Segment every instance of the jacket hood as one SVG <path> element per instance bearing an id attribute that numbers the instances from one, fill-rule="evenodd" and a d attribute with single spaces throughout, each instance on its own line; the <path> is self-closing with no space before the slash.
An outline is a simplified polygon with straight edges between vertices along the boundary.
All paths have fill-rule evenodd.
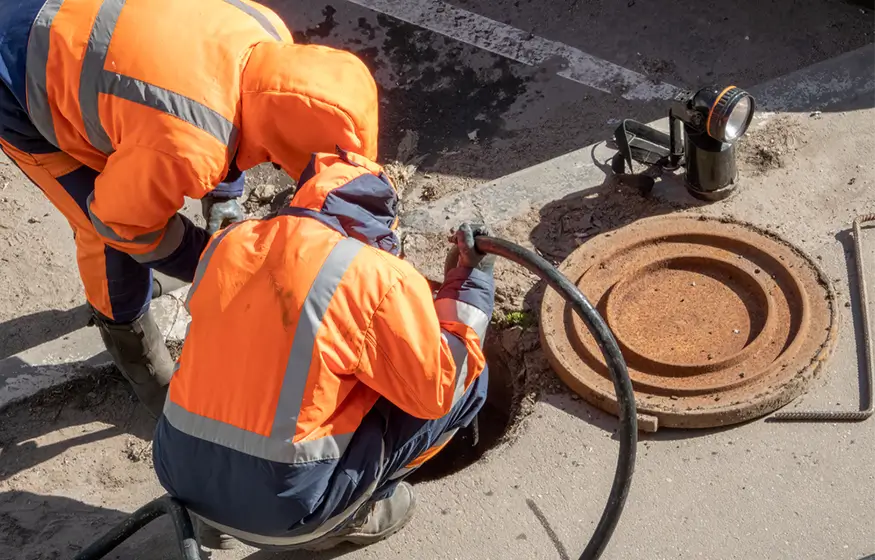
<path id="1" fill-rule="evenodd" d="M 280 165 L 291 177 L 297 180 L 315 152 L 334 152 L 337 147 L 373 160 L 377 159 L 378 103 L 376 84 L 367 67 L 355 56 L 347 52 L 316 45 L 301 45 L 279 42 L 258 43 L 253 48 L 242 75 L 242 102 L 241 135 L 236 162 L 242 171 L 267 161 Z"/>

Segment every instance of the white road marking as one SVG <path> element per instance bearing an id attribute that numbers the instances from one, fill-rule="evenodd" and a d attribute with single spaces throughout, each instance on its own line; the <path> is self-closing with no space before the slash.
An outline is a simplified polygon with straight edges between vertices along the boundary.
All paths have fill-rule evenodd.
<path id="1" fill-rule="evenodd" d="M 626 99 L 646 101 L 671 99 L 679 90 L 676 86 L 652 80 L 646 76 L 586 53 L 568 45 L 536 36 L 522 30 L 437 0 L 347 0 L 353 3 L 530 66 L 538 66 L 554 63 L 560 68 L 557 75 L 604 92 L 618 95 Z"/>

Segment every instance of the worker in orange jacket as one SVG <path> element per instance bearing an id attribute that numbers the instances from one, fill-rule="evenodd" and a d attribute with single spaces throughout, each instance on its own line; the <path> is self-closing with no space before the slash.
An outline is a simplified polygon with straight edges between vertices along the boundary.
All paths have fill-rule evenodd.
<path id="1" fill-rule="evenodd" d="M 470 423 L 484 403 L 488 378 L 481 344 L 493 310 L 492 260 L 474 249 L 474 236 L 484 230 L 463 224 L 454 238 L 458 249 L 435 296 L 426 278 L 398 256 L 396 193 L 380 168 L 363 157 L 340 150 L 338 154 L 317 154 L 304 172 L 291 205 L 269 219 L 239 222 L 214 235 L 200 261 L 188 300 L 191 324 L 154 439 L 154 464 L 160 483 L 202 521 L 202 543 L 212 548 L 227 546 L 223 533 L 260 548 L 327 548 L 343 542 L 366 545 L 398 531 L 413 514 L 414 496 L 403 478 L 436 454 L 458 429 Z M 233 343 L 232 352 L 216 346 Z"/>
<path id="2" fill-rule="evenodd" d="M 178 213 L 186 197 L 202 200 L 210 232 L 243 217 L 236 199 L 243 191 L 242 171 L 269 160 L 296 178 L 314 152 L 345 148 L 372 159 L 376 158 L 377 108 L 375 83 L 364 65 L 353 55 L 323 47 L 294 45 L 289 31 L 276 14 L 249 0 L 162 1 L 158 0 L 21 0 L 0 3 L 0 147 L 67 217 L 75 236 L 80 274 L 100 332 L 112 356 L 149 410 L 160 414 L 173 364 L 148 308 L 152 290 L 151 269 L 190 282 L 209 233 Z"/>

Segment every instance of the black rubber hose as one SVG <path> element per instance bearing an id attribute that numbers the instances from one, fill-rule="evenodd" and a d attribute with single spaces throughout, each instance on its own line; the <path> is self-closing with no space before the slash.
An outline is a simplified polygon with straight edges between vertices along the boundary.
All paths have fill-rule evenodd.
<path id="1" fill-rule="evenodd" d="M 619 456 L 609 497 L 595 531 L 581 555 L 579 560 L 596 560 L 602 555 L 616 527 L 623 510 L 629 491 L 634 471 L 637 442 L 637 417 L 633 390 L 625 362 L 615 338 L 602 317 L 575 285 L 547 261 L 535 253 L 505 240 L 481 235 L 475 239 L 476 248 L 481 252 L 503 257 L 522 266 L 542 279 L 568 302 L 584 322 L 596 341 L 604 357 L 615 387 L 619 409 Z"/>
<path id="2" fill-rule="evenodd" d="M 193 524 L 187 510 L 174 498 L 165 495 L 152 501 L 140 508 L 113 528 L 98 540 L 75 556 L 74 560 L 97 560 L 104 557 L 123 542 L 152 521 L 165 514 L 170 514 L 176 533 L 180 557 L 184 560 L 201 560 L 200 549 L 195 536 Z"/>

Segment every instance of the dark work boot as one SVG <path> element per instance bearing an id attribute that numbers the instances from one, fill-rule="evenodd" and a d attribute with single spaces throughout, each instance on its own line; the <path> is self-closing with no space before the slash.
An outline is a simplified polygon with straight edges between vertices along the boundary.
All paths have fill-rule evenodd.
<path id="1" fill-rule="evenodd" d="M 337 533 L 316 539 L 302 547 L 307 550 L 315 551 L 328 549 L 344 543 L 349 543 L 360 546 L 365 546 L 375 543 L 391 536 L 401 530 L 411 519 L 415 510 L 415 499 L 412 487 L 405 482 L 400 482 L 391 496 L 375 502 L 357 515 L 351 523 Z"/>
<path id="2" fill-rule="evenodd" d="M 169 384 L 173 371 L 174 363 L 165 344 L 164 338 L 149 310 L 139 318 L 129 323 L 110 323 L 95 315 L 95 321 L 105 345 L 122 374 L 130 383 L 136 395 L 155 418 L 159 417 L 163 409 Z"/>

